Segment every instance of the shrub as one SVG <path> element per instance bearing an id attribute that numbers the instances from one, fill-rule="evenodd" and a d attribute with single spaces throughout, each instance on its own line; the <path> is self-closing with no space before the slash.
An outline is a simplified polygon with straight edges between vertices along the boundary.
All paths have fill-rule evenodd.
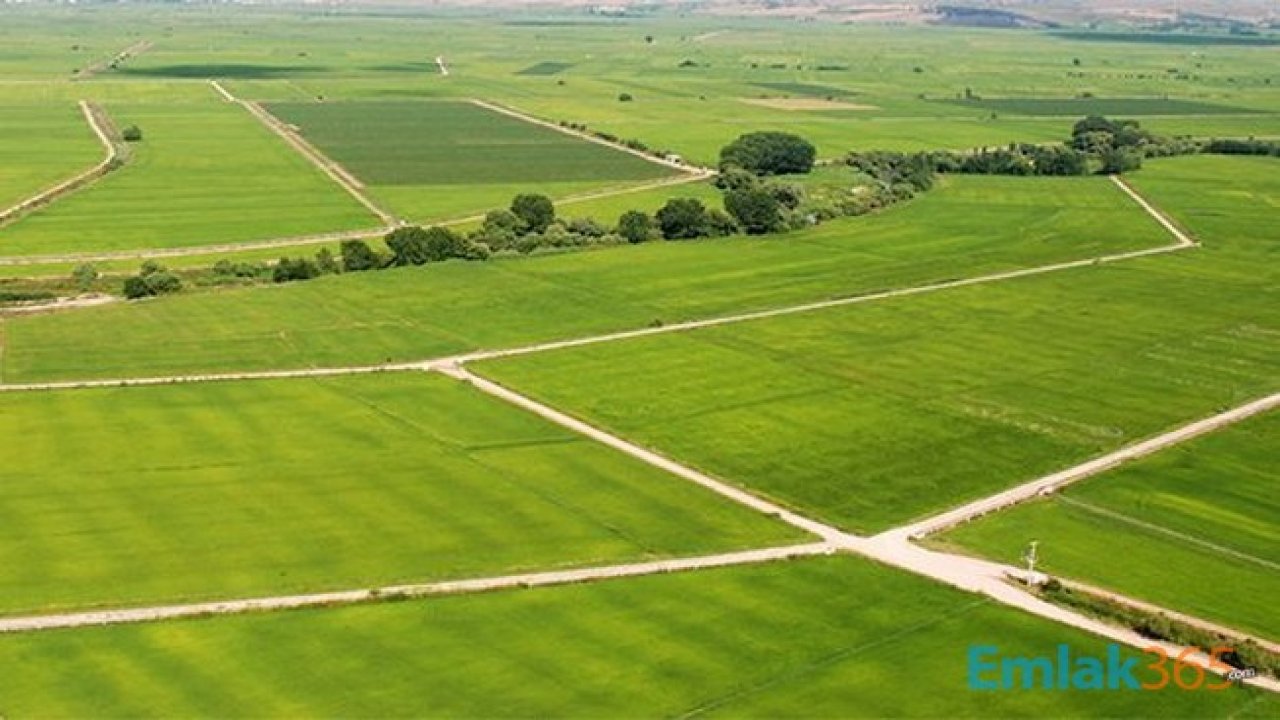
<path id="1" fill-rule="evenodd" d="M 536 194 L 522 194 L 516 196 L 513 200 L 509 211 L 521 221 L 522 229 L 528 232 L 544 232 L 555 218 L 555 206 L 547 196 Z"/>
<path id="2" fill-rule="evenodd" d="M 74 268 L 71 275 L 74 283 L 78 291 L 82 293 L 89 291 L 99 276 L 99 272 L 93 264 L 80 264 Z"/>
<path id="3" fill-rule="evenodd" d="M 687 239 L 701 237 L 708 234 L 706 207 L 697 198 L 671 198 L 656 214 L 656 219 L 663 237 L 667 239 Z"/>
<path id="4" fill-rule="evenodd" d="M 143 134 L 140 128 L 136 125 L 131 125 L 124 128 L 121 132 L 121 136 L 124 141 L 132 143 L 140 142 L 143 138 Z"/>
<path id="5" fill-rule="evenodd" d="M 357 272 L 375 269 L 383 265 L 383 260 L 365 241 L 353 239 L 341 242 L 339 251 L 342 267 L 345 272 Z"/>
<path id="6" fill-rule="evenodd" d="M 654 235 L 654 221 L 652 217 L 643 211 L 635 210 L 630 210 L 625 212 L 620 216 L 617 227 L 617 233 L 629 243 L 640 243 L 648 240 Z"/>
<path id="7" fill-rule="evenodd" d="M 126 279 L 123 287 L 126 298 L 135 299 L 174 293 L 181 289 L 182 283 L 178 277 L 154 261 L 147 261 L 142 266 L 139 274 Z"/>
<path id="8" fill-rule="evenodd" d="M 272 273 L 273 282 L 279 283 L 311 279 L 319 275 L 320 271 L 316 262 L 308 258 L 302 258 L 294 259 L 285 257 L 280 259 L 274 267 Z"/>
<path id="9" fill-rule="evenodd" d="M 724 198 L 725 208 L 747 234 L 758 235 L 779 231 L 784 226 L 783 207 L 776 197 L 768 190 L 760 188 L 737 190 L 726 193 Z"/>

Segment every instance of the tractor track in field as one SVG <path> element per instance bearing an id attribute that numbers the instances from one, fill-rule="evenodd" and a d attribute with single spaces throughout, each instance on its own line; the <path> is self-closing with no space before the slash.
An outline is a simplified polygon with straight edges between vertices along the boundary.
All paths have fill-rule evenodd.
<path id="1" fill-rule="evenodd" d="M 1171 245 L 877 293 L 664 326 L 409 363 L 145 378 L 0 385 L 0 393 L 200 382 L 315 377 L 402 371 L 435 371 L 470 384 L 478 390 L 700 486 L 753 511 L 776 518 L 817 537 L 819 542 L 672 560 L 393 587 L 203 603 L 4 618 L 0 620 L 0 632 L 20 632 L 367 602 L 393 597 L 413 597 L 542 586 L 775 561 L 793 557 L 847 552 L 871 559 L 1077 629 L 1143 650 L 1158 646 L 1174 658 L 1185 648 L 1145 638 L 1136 632 L 1051 604 L 1014 583 L 1024 572 L 1009 565 L 921 547 L 912 540 L 1099 473 L 1280 406 L 1280 393 L 1275 393 L 1086 462 L 931 517 L 869 537 L 856 536 L 678 462 L 468 371 L 465 363 L 767 318 L 1006 280 L 1184 250 L 1198 244 L 1119 177 L 1112 180 L 1176 240 Z M 1280 681 L 1259 675 L 1242 682 L 1274 692 L 1280 692 Z M 1190 616 L 1173 613 L 1181 620 L 1217 632 L 1233 632 Z M 1200 652 L 1185 660 L 1214 672 L 1210 658 Z M 1114 599 L 1139 604 L 1118 594 L 1102 591 Z M 1142 604 L 1145 608 L 1168 612 L 1151 604 Z"/>
<path id="2" fill-rule="evenodd" d="M 78 104 L 86 122 L 105 151 L 105 155 L 97 164 L 79 173 L 0 211 L 0 229 L 32 212 L 48 205 L 67 195 L 90 185 L 110 172 L 128 156 L 124 144 L 104 110 L 95 104 L 81 99 Z"/>

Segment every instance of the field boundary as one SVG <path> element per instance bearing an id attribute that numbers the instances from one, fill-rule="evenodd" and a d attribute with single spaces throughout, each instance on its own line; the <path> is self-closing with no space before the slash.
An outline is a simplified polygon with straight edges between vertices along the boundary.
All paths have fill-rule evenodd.
<path id="1" fill-rule="evenodd" d="M 6 209 L 0 211 L 0 228 L 29 213 L 51 204 L 62 197 L 91 184 L 116 168 L 126 156 L 122 140 L 118 138 L 109 117 L 101 107 L 86 100 L 79 100 L 78 105 L 87 123 L 105 151 L 104 157 L 95 165 Z"/>
<path id="2" fill-rule="evenodd" d="M 601 580 L 781 561 L 803 557 L 833 554 L 837 550 L 826 542 L 762 548 L 708 555 L 553 571 L 319 593 L 70 613 L 0 618 L 0 634 L 145 622 L 364 603 L 391 600 L 573 584 Z"/>
<path id="3" fill-rule="evenodd" d="M 91 64 L 82 69 L 72 77 L 72 81 L 80 81 L 89 79 L 111 66 L 117 64 L 148 51 L 155 44 L 149 40 L 143 40 L 129 46 L 109 57 Z"/>
<path id="4" fill-rule="evenodd" d="M 964 523 L 1036 498 L 1052 494 L 1068 486 L 1141 458 L 1232 425 L 1257 415 L 1280 407 L 1280 391 L 1251 401 L 1221 413 L 1192 422 L 1069 468 L 1041 477 L 1001 492 L 884 533 L 908 539 L 921 539 Z"/>
<path id="5" fill-rule="evenodd" d="M 693 174 L 703 179 L 715 176 L 718 172 L 711 168 L 681 162 L 643 152 L 617 142 L 613 142 L 589 133 L 560 125 L 540 118 L 509 106 L 471 97 L 470 102 L 484 109 L 581 139 L 611 148 L 684 173 Z"/>

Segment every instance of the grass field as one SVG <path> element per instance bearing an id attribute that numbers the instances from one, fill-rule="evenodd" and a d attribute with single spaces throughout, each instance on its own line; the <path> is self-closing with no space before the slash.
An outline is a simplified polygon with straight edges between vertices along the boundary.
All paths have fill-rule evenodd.
<path id="1" fill-rule="evenodd" d="M 386 102 L 272 103 L 267 107 L 285 121 L 301 128 L 302 134 L 325 154 L 342 164 L 402 215 L 419 218 L 441 218 L 506 206 L 515 194 L 535 191 L 559 197 L 604 187 L 625 185 L 672 175 L 672 170 L 635 156 L 503 115 L 466 102 Z"/>
<path id="2" fill-rule="evenodd" d="M 184 371 L 365 363 L 433 357 L 481 347 L 501 347 L 753 309 L 855 294 L 1166 243 L 1163 232 L 1107 181 L 1095 178 L 1064 180 L 956 177 L 946 187 L 889 212 L 825 224 L 813 230 L 762 239 L 733 238 L 719 241 L 655 243 L 580 253 L 428 267 L 322 279 L 291 287 L 206 294 L 4 322 L 3 378 L 7 381 L 100 376 L 171 374 Z"/>
<path id="3" fill-rule="evenodd" d="M 701 468 L 860 532 L 880 530 L 1073 464 L 1176 425 L 1275 390 L 1280 381 L 1277 302 L 1276 234 L 1268 220 L 1280 191 L 1272 161 L 1195 158 L 1150 165 L 1140 178 L 1159 203 L 1179 207 L 1161 189 L 1190 182 L 1225 211 L 1219 225 L 1202 228 L 1203 250 L 858 306 L 482 363 L 480 372 Z M 661 377 L 661 383 L 635 383 L 635 377 Z"/>
<path id="4" fill-rule="evenodd" d="M 38 105 L 9 105 L 0 103 L 0 112 L 4 117 L 4 128 L 0 136 L 0 210 L 5 209 L 92 166 L 101 160 L 105 152 L 96 139 L 78 107 L 73 103 Z M 0 241 L 5 237 L 0 230 Z"/>
<path id="5" fill-rule="evenodd" d="M 1280 504 L 1275 493 L 1275 445 L 1280 433 L 1280 414 L 1272 413 L 1100 476 L 1055 495 L 955 529 L 940 541 L 1014 564 L 1030 539 L 1039 539 L 1044 572 L 1080 580 L 1276 640 L 1280 638 L 1280 623 L 1273 600 L 1280 592 Z"/>
<path id="6" fill-rule="evenodd" d="M 508 571 L 587 565 L 804 541 L 798 532 L 503 404 L 441 375 L 399 375 L 0 395 L 0 431 L 25 441 L 7 445 L 0 480 L 0 613 L 47 611 L 98 605 L 139 604 L 367 587 L 405 581 L 503 574 Z"/>
<path id="7" fill-rule="evenodd" d="M 1105 644 L 1053 624 L 853 558 L 834 558 L 564 587 L 323 610 L 0 637 L 0 670 L 7 679 L 0 709 L 12 716 L 317 715 L 534 717 L 568 715 L 583 717 L 818 717 L 1162 716 L 1263 718 L 1277 713 L 1274 697 L 1260 692 L 1019 691 L 975 692 L 966 686 L 965 650 L 972 644 L 992 644 L 1008 655 L 1052 655 L 1063 642 L 1076 654 L 1103 655 Z"/>
<path id="8" fill-rule="evenodd" d="M 0 255 L 23 255 L 208 245 L 377 226 L 376 218 L 240 107 L 217 101 L 210 90 L 207 101 L 160 104 L 107 104 L 107 109 L 120 127 L 136 123 L 145 133 L 129 164 L 90 187 L 0 230 Z"/>

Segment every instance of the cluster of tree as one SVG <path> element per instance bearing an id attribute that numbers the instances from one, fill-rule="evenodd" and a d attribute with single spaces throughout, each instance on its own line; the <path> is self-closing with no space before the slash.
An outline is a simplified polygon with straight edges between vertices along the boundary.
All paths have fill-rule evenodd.
<path id="1" fill-rule="evenodd" d="M 1280 157 L 1280 142 L 1250 138 L 1248 139 L 1214 139 L 1205 143 L 1203 152 L 1215 154 L 1234 155 L 1258 155 Z"/>
<path id="2" fill-rule="evenodd" d="M 937 172 L 987 175 L 1052 176 L 1085 175 L 1089 170 L 1089 158 L 1087 154 L 1074 148 L 1061 146 L 1046 146 L 1022 143 L 1012 144 L 1006 148 L 983 148 L 973 152 L 963 153 L 948 151 L 936 151 L 929 154 L 929 160 Z"/>
<path id="3" fill-rule="evenodd" d="M 765 131 L 744 134 L 722 149 L 720 153 L 720 169 L 739 168 L 758 175 L 804 174 L 812 170 L 816 157 L 816 148 L 808 141 L 794 134 L 774 131 Z"/>
<path id="4" fill-rule="evenodd" d="M 182 287 L 182 281 L 178 276 L 154 261 L 147 261 L 142 265 L 138 275 L 129 277 L 124 281 L 123 290 L 127 299 L 136 299 L 163 295 L 178 292 Z"/>

